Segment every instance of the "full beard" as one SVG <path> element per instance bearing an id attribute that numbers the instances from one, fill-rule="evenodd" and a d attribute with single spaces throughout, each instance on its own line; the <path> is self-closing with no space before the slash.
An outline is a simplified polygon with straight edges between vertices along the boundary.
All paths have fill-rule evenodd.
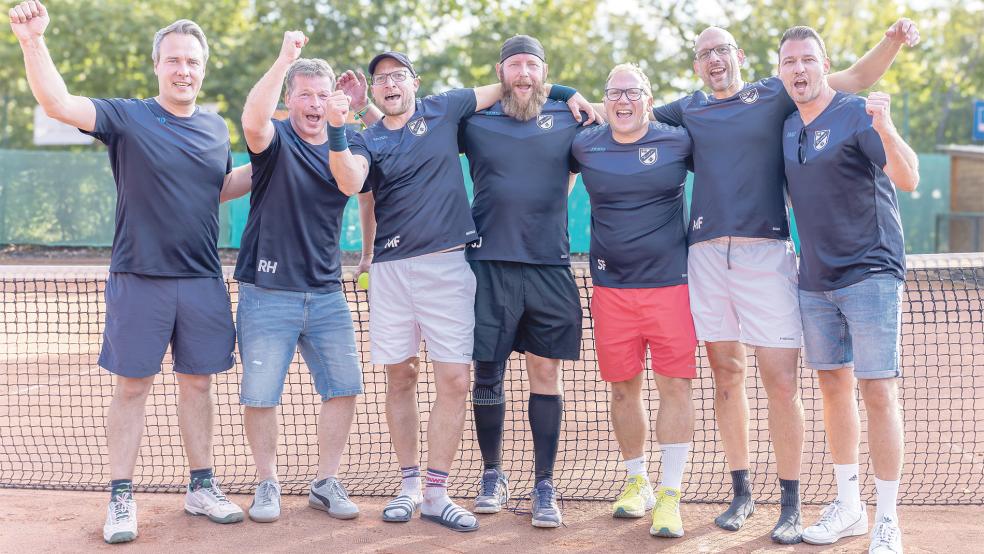
<path id="1" fill-rule="evenodd" d="M 541 112 L 546 99 L 546 95 L 541 84 L 533 80 L 533 85 L 530 96 L 525 100 L 520 99 L 515 96 L 512 85 L 502 84 L 502 97 L 501 102 L 504 113 L 520 121 L 528 121 L 537 117 Z"/>

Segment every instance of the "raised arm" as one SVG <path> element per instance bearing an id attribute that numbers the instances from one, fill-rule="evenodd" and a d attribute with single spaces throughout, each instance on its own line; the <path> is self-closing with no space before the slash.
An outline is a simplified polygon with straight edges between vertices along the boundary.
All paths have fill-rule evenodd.
<path id="1" fill-rule="evenodd" d="M 23 53 L 28 83 L 35 98 L 49 117 L 88 132 L 94 131 L 96 122 L 96 111 L 93 102 L 88 98 L 70 94 L 63 79 L 56 69 L 45 44 L 43 35 L 50 20 L 45 6 L 38 0 L 24 1 L 8 11 L 11 27 L 20 44 Z"/>
<path id="2" fill-rule="evenodd" d="M 866 112 L 872 116 L 872 126 L 881 139 L 886 158 L 885 172 L 898 189 L 907 192 L 915 190 L 919 182 L 918 163 L 917 155 L 898 133 L 891 118 L 890 109 L 890 95 L 880 92 L 871 92 L 866 101 Z"/>
<path id="3" fill-rule="evenodd" d="M 340 191 L 344 194 L 350 196 L 361 191 L 368 175 L 369 163 L 365 157 L 360 155 L 354 155 L 349 148 L 345 131 L 345 125 L 349 109 L 349 97 L 341 90 L 337 90 L 332 93 L 328 103 L 329 167 Z"/>
<path id="4" fill-rule="evenodd" d="M 828 81 L 831 87 L 837 90 L 852 93 L 856 93 L 872 86 L 886 73 L 903 45 L 914 46 L 919 42 L 920 38 L 916 25 L 910 20 L 906 18 L 901 18 L 888 29 L 880 42 L 846 70 L 833 73 L 828 76 Z"/>
<path id="5" fill-rule="evenodd" d="M 241 120 L 247 145 L 252 152 L 257 153 L 265 151 L 273 139 L 275 130 L 271 120 L 277 108 L 286 75 L 292 63 L 300 57 L 302 49 L 309 40 L 301 31 L 286 31 L 284 35 L 281 51 L 273 64 L 249 92 L 244 108 Z"/>
<path id="6" fill-rule="evenodd" d="M 338 78 L 336 89 L 344 92 L 350 98 L 350 107 L 355 113 L 357 118 L 367 127 L 381 119 L 383 115 L 379 109 L 369 102 L 367 79 L 362 71 L 347 70 Z"/>
<path id="7" fill-rule="evenodd" d="M 368 270 L 373 258 L 373 248 L 376 231 L 376 221 L 374 213 L 374 196 L 372 192 L 367 192 L 358 194 L 360 225 L 361 223 L 362 241 L 362 250 L 361 259 L 358 266 L 357 274 L 360 274 Z"/>

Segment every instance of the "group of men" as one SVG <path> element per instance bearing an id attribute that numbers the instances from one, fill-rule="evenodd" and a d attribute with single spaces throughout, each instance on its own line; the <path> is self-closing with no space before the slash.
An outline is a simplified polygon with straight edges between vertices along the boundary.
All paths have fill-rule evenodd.
<path id="1" fill-rule="evenodd" d="M 547 83 L 547 56 L 539 40 L 520 34 L 503 42 L 493 85 L 416 98 L 420 80 L 408 56 L 386 51 L 369 62 L 369 80 L 357 71 L 336 75 L 326 61 L 299 57 L 308 39 L 298 31 L 286 32 L 279 56 L 249 93 L 241 121 L 252 164 L 232 170 L 228 130 L 221 119 L 195 105 L 209 55 L 204 32 L 190 20 L 179 20 L 156 33 L 152 55 L 160 93 L 153 99 L 92 99 L 69 94 L 44 45 L 47 9 L 33 0 L 10 9 L 11 26 L 22 47 L 30 87 L 46 113 L 107 143 L 118 191 L 116 231 L 106 295 L 107 323 L 99 364 L 117 376 L 107 422 L 112 492 L 103 536 L 107 542 L 128 542 L 138 535 L 131 479 L 142 435 L 145 400 L 170 344 L 179 386 L 179 422 L 191 472 L 184 509 L 222 524 L 243 520 L 243 511 L 223 495 L 211 470 L 211 375 L 232 368 L 237 332 L 243 369 L 240 400 L 259 483 L 248 515 L 255 521 L 272 522 L 280 516 L 277 407 L 290 361 L 299 347 L 322 401 L 318 428 L 319 462 L 308 503 L 338 519 L 360 514 L 337 476 L 362 379 L 351 317 L 341 286 L 339 239 L 342 212 L 349 197 L 358 193 L 364 245 L 360 268 L 369 270 L 371 360 L 387 371 L 386 418 L 402 475 L 400 492 L 383 510 L 384 521 L 408 522 L 414 513 L 456 531 L 478 530 L 479 518 L 447 497 L 447 481 L 461 438 L 473 364 L 472 406 L 484 467 L 474 513 L 498 513 L 510 497 L 509 480 L 501 465 L 506 361 L 514 351 L 524 353 L 530 389 L 528 412 L 535 450 L 532 525 L 551 528 L 563 524 L 552 478 L 564 411 L 560 362 L 580 357 L 582 307 L 571 271 L 566 204 L 576 173 L 581 173 L 591 200 L 592 309 L 601 377 L 611 385 L 612 421 L 626 472 L 625 488 L 613 505 L 614 517 L 640 518 L 651 508 L 653 536 L 683 536 L 679 505 L 695 420 L 691 392 L 698 339 L 706 345 L 715 384 L 715 411 L 733 481 L 734 500 L 715 522 L 736 531 L 755 510 L 749 475 L 745 348 L 754 347 L 765 389 L 783 502 L 773 541 L 826 543 L 867 532 L 868 521 L 859 490 L 857 381 L 866 404 L 878 495 L 872 552 L 902 551 L 895 501 L 901 470 L 902 434 L 897 402 L 898 350 L 904 252 L 894 187 L 912 191 L 918 181 L 915 156 L 892 126 L 887 95 L 853 96 L 878 81 L 903 44 L 915 45 L 919 33 L 908 19 L 898 20 L 879 44 L 846 71 L 830 74 L 823 40 L 807 26 L 789 29 L 779 45 L 779 77 L 746 84 L 740 77 L 744 54 L 728 31 L 711 26 L 696 39 L 694 69 L 707 88 L 655 109 L 649 80 L 636 65 L 616 65 L 605 84 L 604 118 L 575 90 Z M 839 496 L 814 525 L 802 530 L 798 489 L 804 420 L 798 389 L 798 355 L 805 339 L 807 365 L 818 369 Z M 218 203 L 253 191 L 236 271 L 240 294 L 235 328 L 216 250 Z M 647 347 L 662 406 L 655 422 L 663 470 L 657 491 L 650 484 L 645 451 L 649 429 L 641 392 Z M 421 472 L 416 390 L 421 338 L 426 342 L 438 391 L 428 424 L 428 466 Z M 788 234 L 786 192 L 798 214 L 803 251 L 799 267 Z M 468 156 L 476 195 L 469 206 L 458 154 Z M 688 222 L 682 185 L 688 169 L 696 174 Z M 273 119 L 284 83 L 288 119 Z M 367 127 L 359 134 L 345 128 L 350 112 Z"/>

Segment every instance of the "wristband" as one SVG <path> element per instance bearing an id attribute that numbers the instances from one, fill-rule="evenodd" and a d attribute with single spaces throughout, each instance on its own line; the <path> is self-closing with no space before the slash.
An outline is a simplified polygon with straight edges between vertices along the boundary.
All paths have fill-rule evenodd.
<path id="1" fill-rule="evenodd" d="M 348 149 L 348 144 L 344 126 L 336 127 L 329 124 L 328 131 L 329 147 L 330 151 L 341 152 Z"/>
<path id="2" fill-rule="evenodd" d="M 577 94 L 577 90 L 573 88 L 564 86 L 563 85 L 553 84 L 548 97 L 549 99 L 567 102 Z"/>
<path id="3" fill-rule="evenodd" d="M 361 110 L 360 110 L 354 115 L 354 119 L 357 120 L 362 120 L 363 118 L 368 112 L 370 108 L 370 104 L 367 103 L 365 107 Z"/>

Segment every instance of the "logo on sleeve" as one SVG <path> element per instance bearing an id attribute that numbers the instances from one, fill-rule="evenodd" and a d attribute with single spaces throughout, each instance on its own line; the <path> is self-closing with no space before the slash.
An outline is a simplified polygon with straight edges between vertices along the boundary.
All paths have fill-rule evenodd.
<path id="1" fill-rule="evenodd" d="M 747 104 L 751 104 L 755 102 L 759 99 L 759 93 L 757 87 L 753 86 L 739 93 L 739 97 L 741 101 Z"/>
<path id="2" fill-rule="evenodd" d="M 412 133 L 417 136 L 422 136 L 427 133 L 428 129 L 424 117 L 420 117 L 414 120 L 413 120 L 408 123 L 408 127 L 411 132 Z"/>
<path id="3" fill-rule="evenodd" d="M 658 151 L 656 147 L 646 148 L 648 147 L 639 147 L 639 160 L 645 165 L 651 165 L 655 164 L 658 159 Z"/>
<path id="4" fill-rule="evenodd" d="M 551 114 L 540 114 L 537 119 L 537 124 L 541 129 L 548 130 L 552 128 L 554 123 L 554 116 Z"/>
<path id="5" fill-rule="evenodd" d="M 825 130 L 818 130 L 814 132 L 814 149 L 818 151 L 822 150 L 829 143 L 830 130 L 829 129 Z"/>

